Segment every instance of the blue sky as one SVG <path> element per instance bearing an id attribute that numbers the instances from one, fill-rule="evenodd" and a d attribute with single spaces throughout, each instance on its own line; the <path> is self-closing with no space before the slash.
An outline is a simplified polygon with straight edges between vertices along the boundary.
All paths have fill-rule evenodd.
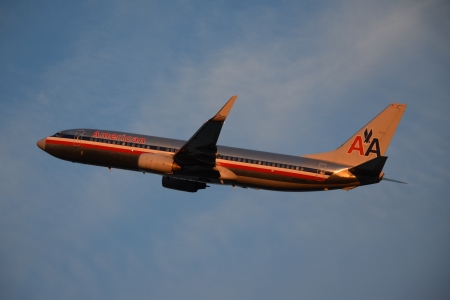
<path id="1" fill-rule="evenodd" d="M 69 299 L 92 298 L 129 299 L 414 299 L 449 299 L 450 207 L 447 186 L 450 176 L 450 118 L 450 4 L 446 1 L 179 1 L 4 1 L 0 3 L 0 126 L 3 141 L 0 145 L 0 299 Z M 116 130 L 183 139 L 187 139 L 235 93 L 239 97 L 222 131 L 218 144 L 296 155 L 327 151 L 337 147 L 392 101 L 409 105 L 387 153 L 386 176 L 410 183 L 403 185 L 386 182 L 353 190 L 315 193 L 281 193 L 214 186 L 193 195 L 162 188 L 159 176 L 74 164 L 53 158 L 36 147 L 37 140 L 63 129 L 84 127 Z"/>

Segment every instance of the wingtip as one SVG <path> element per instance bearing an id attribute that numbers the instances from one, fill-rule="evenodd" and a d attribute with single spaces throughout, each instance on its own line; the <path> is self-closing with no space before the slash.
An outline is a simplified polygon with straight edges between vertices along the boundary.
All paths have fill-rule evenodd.
<path id="1" fill-rule="evenodd" d="M 222 108 L 211 120 L 214 121 L 224 121 L 228 115 L 232 108 L 236 99 L 237 99 L 237 95 L 233 95 Z"/>

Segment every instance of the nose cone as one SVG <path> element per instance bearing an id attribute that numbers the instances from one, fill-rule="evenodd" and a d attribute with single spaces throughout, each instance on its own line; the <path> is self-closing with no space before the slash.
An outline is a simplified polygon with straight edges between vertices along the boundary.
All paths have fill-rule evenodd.
<path id="1" fill-rule="evenodd" d="M 43 150 L 44 151 L 45 151 L 46 139 L 47 138 L 44 138 L 42 139 L 37 142 L 37 146 Z"/>

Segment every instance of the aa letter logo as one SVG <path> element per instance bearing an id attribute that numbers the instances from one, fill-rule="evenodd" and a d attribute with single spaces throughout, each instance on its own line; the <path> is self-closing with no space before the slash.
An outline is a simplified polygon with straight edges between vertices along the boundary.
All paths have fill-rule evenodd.
<path id="1" fill-rule="evenodd" d="M 377 157 L 381 156 L 380 151 L 379 142 L 378 138 L 373 138 L 371 141 L 372 135 L 372 130 L 371 128 L 369 132 L 367 128 L 366 128 L 364 132 L 364 139 L 363 141 L 363 137 L 359 135 L 355 137 L 355 138 L 347 152 L 347 153 L 352 155 L 353 151 L 357 151 L 361 156 L 369 156 L 371 152 L 372 153 L 376 153 Z M 369 145 L 366 150 L 364 150 L 364 146 L 366 146 Z"/>

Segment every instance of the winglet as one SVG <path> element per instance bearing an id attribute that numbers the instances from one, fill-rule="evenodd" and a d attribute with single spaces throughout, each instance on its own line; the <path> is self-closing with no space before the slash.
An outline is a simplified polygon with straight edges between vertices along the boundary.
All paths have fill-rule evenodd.
<path id="1" fill-rule="evenodd" d="M 237 95 L 233 95 L 228 101 L 222 108 L 211 120 L 212 121 L 224 122 L 231 110 L 231 109 L 234 104 L 235 100 L 237 99 Z"/>

